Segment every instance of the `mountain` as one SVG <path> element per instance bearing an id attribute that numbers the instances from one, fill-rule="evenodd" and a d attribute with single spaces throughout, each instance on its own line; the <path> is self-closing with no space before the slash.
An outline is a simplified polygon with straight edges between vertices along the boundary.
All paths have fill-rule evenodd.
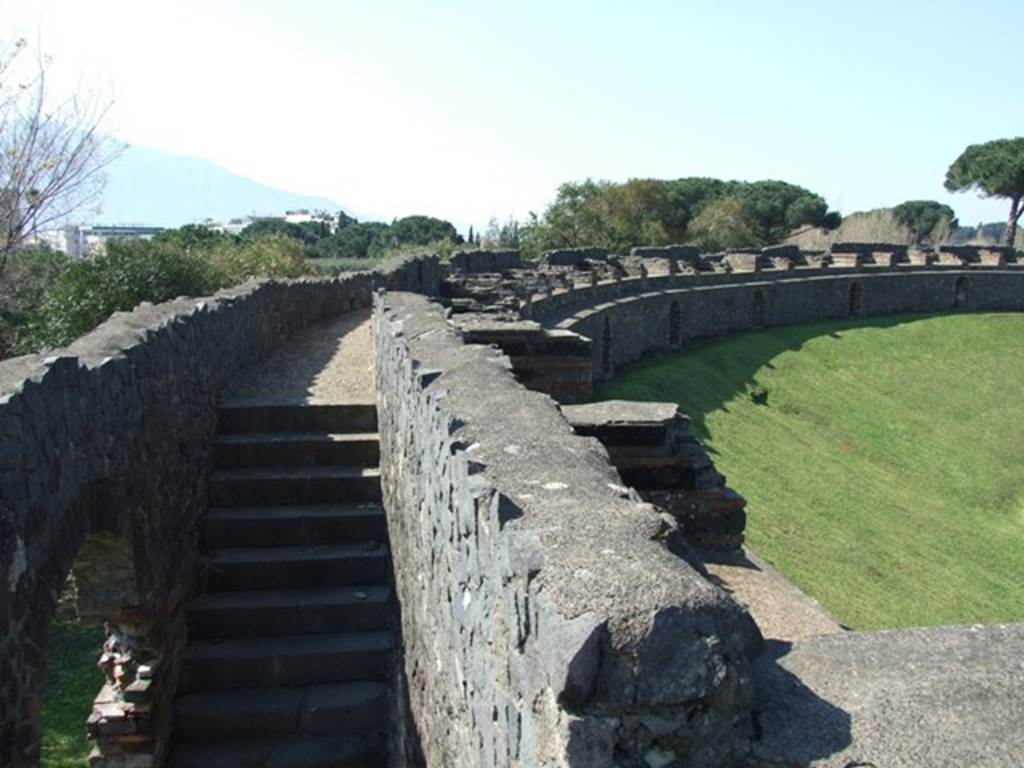
<path id="1" fill-rule="evenodd" d="M 131 146 L 106 169 L 107 183 L 103 196 L 101 210 L 92 223 L 115 224 L 135 223 L 159 226 L 176 226 L 208 218 L 218 221 L 251 214 L 282 214 L 287 210 L 306 208 L 336 212 L 343 207 L 328 198 L 293 193 L 270 187 L 226 170 L 209 161 L 196 157 L 175 155 L 144 147 Z"/>

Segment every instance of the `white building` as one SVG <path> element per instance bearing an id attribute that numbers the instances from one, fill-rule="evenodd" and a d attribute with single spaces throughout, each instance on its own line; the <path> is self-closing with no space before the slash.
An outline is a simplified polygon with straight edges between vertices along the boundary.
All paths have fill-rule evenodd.
<path id="1" fill-rule="evenodd" d="M 72 258 L 78 258 L 101 251 L 108 240 L 150 239 L 165 228 L 142 225 L 118 225 L 114 226 L 102 225 L 87 227 L 76 225 L 65 226 L 38 231 L 24 241 L 29 245 L 40 244 L 65 253 Z"/>

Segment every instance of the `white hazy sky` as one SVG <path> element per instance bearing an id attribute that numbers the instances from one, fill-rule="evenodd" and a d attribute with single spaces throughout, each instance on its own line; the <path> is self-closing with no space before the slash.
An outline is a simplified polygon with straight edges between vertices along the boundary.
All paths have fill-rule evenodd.
<path id="1" fill-rule="evenodd" d="M 258 181 L 295 192 L 327 196 L 352 209 L 385 218 L 423 212 L 465 225 L 543 209 L 560 182 L 587 177 L 614 179 L 700 175 L 748 179 L 779 178 L 805 185 L 845 213 L 925 197 L 950 202 L 964 224 L 1005 218 L 1005 204 L 942 191 L 944 170 L 967 144 L 1024 133 L 1017 40 L 1024 21 L 1024 7 L 1014 2 L 780 0 L 776 3 L 724 0 L 517 2 L 178 0 L 172 3 L 143 0 L 0 0 L 0 37 L 21 33 L 52 55 L 55 88 L 68 89 L 83 78 L 109 86 L 116 103 L 111 129 L 126 142 L 205 158 Z"/>

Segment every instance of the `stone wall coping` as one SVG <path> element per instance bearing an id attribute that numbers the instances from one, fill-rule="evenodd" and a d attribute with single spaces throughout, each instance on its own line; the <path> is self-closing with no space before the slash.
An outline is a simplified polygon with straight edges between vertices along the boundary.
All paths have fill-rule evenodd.
<path id="1" fill-rule="evenodd" d="M 665 545 L 676 525 L 624 486 L 599 441 L 577 436 L 551 397 L 527 389 L 513 379 L 507 358 L 489 347 L 465 344 L 446 320 L 442 309 L 419 295 L 390 292 L 379 298 L 377 308 L 399 333 L 419 369 L 433 372 L 424 388 L 436 393 L 437 406 L 450 415 L 454 438 L 469 457 L 476 482 L 490 485 L 518 511 L 503 529 L 508 548 L 520 559 L 520 566 L 535 570 L 538 589 L 566 620 L 586 615 L 607 626 L 614 646 L 636 650 L 668 640 L 656 627 L 660 616 L 677 615 L 691 622 L 704 614 L 710 632 L 714 623 L 705 613 L 727 618 L 739 638 L 758 635 L 747 613 L 725 593 L 710 583 Z M 663 680 L 656 687 L 672 687 L 671 680 Z M 664 674 L 650 668 L 644 674 Z"/>
<path id="2" fill-rule="evenodd" d="M 305 277 L 290 279 L 250 279 L 238 285 L 219 290 L 215 294 L 199 297 L 181 297 L 157 304 L 143 302 L 131 311 L 115 313 L 100 325 L 72 342 L 68 346 L 0 361 L 0 407 L 28 381 L 41 381 L 57 360 L 70 359 L 87 368 L 99 367 L 112 358 L 119 358 L 140 345 L 144 345 L 151 334 L 179 323 L 186 322 L 193 316 L 241 301 L 276 286 L 291 286 L 309 284 L 342 284 L 350 282 L 384 280 L 409 263 L 425 257 L 417 255 L 405 255 L 391 259 L 372 269 L 331 277 Z"/>

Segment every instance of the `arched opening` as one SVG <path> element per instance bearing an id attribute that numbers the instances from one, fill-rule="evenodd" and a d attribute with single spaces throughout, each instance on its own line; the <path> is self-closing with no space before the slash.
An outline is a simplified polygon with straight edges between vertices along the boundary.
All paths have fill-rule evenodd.
<path id="1" fill-rule="evenodd" d="M 680 342 L 680 309 L 677 301 L 673 301 L 670 306 L 668 316 L 669 331 L 668 335 L 670 347 L 675 348 L 679 346 Z"/>
<path id="2" fill-rule="evenodd" d="M 754 294 L 751 307 L 751 319 L 752 327 L 757 328 L 763 328 L 765 324 L 765 296 L 763 291 L 757 290 Z"/>
<path id="3" fill-rule="evenodd" d="M 860 314 L 863 306 L 863 288 L 860 282 L 855 282 L 850 286 L 848 302 L 848 315 L 852 317 Z"/>
<path id="4" fill-rule="evenodd" d="M 954 308 L 961 308 L 967 306 L 968 296 L 968 278 L 962 275 L 958 277 L 955 284 L 954 297 Z"/>
<path id="5" fill-rule="evenodd" d="M 601 349 L 601 373 L 606 376 L 611 373 L 611 348 L 612 338 L 609 317 L 604 316 L 602 326 Z"/>
<path id="6" fill-rule="evenodd" d="M 40 568 L 24 573 L 24 587 L 30 595 L 31 612 L 14 662 L 22 682 L 18 695 L 17 765 L 62 765 L 121 766 L 129 757 L 140 765 L 151 761 L 155 747 L 155 718 L 163 708 L 153 703 L 161 671 L 157 649 L 162 646 L 168 619 L 142 603 L 136 572 L 136 564 L 130 535 L 117 522 L 106 494 L 94 488 L 66 511 L 39 562 Z"/>

